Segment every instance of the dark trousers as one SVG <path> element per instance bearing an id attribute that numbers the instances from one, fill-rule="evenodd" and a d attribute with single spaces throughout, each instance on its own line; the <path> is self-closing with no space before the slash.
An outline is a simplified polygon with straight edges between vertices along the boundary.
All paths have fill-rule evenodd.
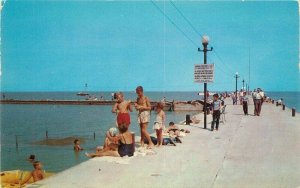
<path id="1" fill-rule="evenodd" d="M 260 99 L 256 99 L 255 102 L 255 109 L 254 114 L 259 116 L 261 111 L 261 106 L 262 104 Z"/>
<path id="2" fill-rule="evenodd" d="M 243 110 L 245 115 L 248 115 L 248 102 L 247 101 L 243 101 Z"/>
<path id="3" fill-rule="evenodd" d="M 220 110 L 215 110 L 217 111 L 213 111 L 213 120 L 211 126 L 212 131 L 214 128 L 215 122 L 216 124 L 216 129 L 218 129 L 219 125 L 220 114 Z"/>

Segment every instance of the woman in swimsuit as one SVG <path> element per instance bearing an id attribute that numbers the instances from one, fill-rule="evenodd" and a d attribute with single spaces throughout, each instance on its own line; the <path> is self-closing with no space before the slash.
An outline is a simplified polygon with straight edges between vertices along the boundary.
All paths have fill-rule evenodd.
<path id="1" fill-rule="evenodd" d="M 118 157 L 129 156 L 133 156 L 134 152 L 134 147 L 132 135 L 128 130 L 128 127 L 124 124 L 123 124 L 118 127 L 119 129 L 120 134 L 114 137 L 109 137 L 111 136 L 107 135 L 110 140 L 115 143 L 118 143 L 118 148 L 114 150 L 102 151 L 100 151 L 96 153 L 86 153 L 86 156 L 93 158 L 94 157 L 111 156 Z"/>

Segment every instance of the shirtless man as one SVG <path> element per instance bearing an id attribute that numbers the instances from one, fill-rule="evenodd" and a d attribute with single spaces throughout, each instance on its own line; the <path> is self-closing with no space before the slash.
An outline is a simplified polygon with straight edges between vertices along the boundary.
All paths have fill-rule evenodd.
<path id="1" fill-rule="evenodd" d="M 42 169 L 42 164 L 38 161 L 37 161 L 33 162 L 33 164 L 34 169 L 31 173 L 29 177 L 23 182 L 21 182 L 21 185 L 26 184 L 31 178 L 32 177 L 33 177 L 33 181 L 36 182 L 44 179 L 45 177 L 44 173 Z"/>
<path id="2" fill-rule="evenodd" d="M 150 101 L 148 97 L 144 96 L 143 92 L 143 88 L 142 86 L 138 86 L 136 89 L 136 93 L 138 97 L 137 100 L 137 101 L 134 105 L 136 109 L 137 110 L 139 111 L 138 118 L 138 122 L 140 126 L 141 132 L 141 146 L 144 147 L 144 139 L 146 138 L 149 144 L 147 148 L 150 149 L 154 146 L 154 145 L 151 140 L 150 136 L 147 130 L 147 127 L 150 120 L 150 114 L 151 106 Z"/>
<path id="3" fill-rule="evenodd" d="M 126 125 L 127 128 L 129 128 L 130 122 L 130 117 L 129 112 L 132 112 L 131 102 L 129 99 L 128 101 L 124 100 L 124 96 L 122 92 L 118 92 L 117 94 L 116 92 L 116 97 L 117 101 L 113 107 L 112 109 L 112 113 L 117 113 L 117 121 L 118 127 L 122 124 Z"/>

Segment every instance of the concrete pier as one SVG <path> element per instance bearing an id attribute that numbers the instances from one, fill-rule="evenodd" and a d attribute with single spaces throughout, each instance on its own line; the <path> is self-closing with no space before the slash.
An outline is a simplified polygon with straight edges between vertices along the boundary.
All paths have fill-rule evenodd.
<path id="1" fill-rule="evenodd" d="M 295 188 L 300 186 L 300 117 L 298 113 L 293 117 L 290 109 L 283 110 L 270 103 L 263 103 L 261 116 L 253 116 L 253 105 L 249 106 L 250 116 L 244 116 L 241 105 L 228 105 L 232 102 L 227 100 L 226 119 L 225 123 L 221 123 L 219 130 L 211 132 L 209 129 L 203 129 L 203 120 L 197 125 L 181 125 L 179 126 L 192 132 L 182 139 L 183 143 L 176 146 L 165 146 L 161 148 L 155 148 L 151 155 L 139 155 L 129 158 L 116 158 L 108 157 L 91 159 L 85 162 L 66 170 L 36 184 L 28 187 L 114 187 L 191 187 L 221 187 L 235 188 L 256 187 L 268 187 L 272 188 L 287 187 Z M 207 122 L 211 121 L 210 115 Z M 210 128 L 210 124 L 206 127 Z"/>

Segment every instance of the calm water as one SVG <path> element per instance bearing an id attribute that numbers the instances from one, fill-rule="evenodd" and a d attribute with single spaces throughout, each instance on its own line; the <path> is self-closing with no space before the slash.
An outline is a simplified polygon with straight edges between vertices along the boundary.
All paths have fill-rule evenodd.
<path id="1" fill-rule="evenodd" d="M 115 126 L 115 115 L 111 113 L 111 106 L 52 105 L 1 105 L 1 171 L 17 169 L 32 170 L 31 164 L 25 160 L 31 154 L 35 154 L 38 160 L 43 161 L 45 171 L 58 172 L 87 160 L 83 152 L 75 154 L 72 147 L 72 142 L 75 137 L 80 138 L 83 142 L 81 145 L 89 152 L 94 151 L 95 147 L 103 144 L 104 135 L 106 130 L 111 127 Z M 84 98 L 76 96 L 76 92 L 63 92 L 33 93 L 26 92 L 22 93 L 5 93 L 7 99 L 69 99 L 84 100 Z M 161 100 L 163 96 L 170 100 L 185 100 L 200 99 L 196 92 L 150 92 L 145 94 L 155 101 Z M 299 111 L 299 93 L 282 93 L 266 93 L 273 98 L 283 98 L 287 106 L 294 107 Z M 66 139 L 69 144 L 62 145 L 57 142 L 57 146 L 42 145 L 35 143 L 44 139 L 47 130 L 50 139 Z M 187 112 L 178 113 L 174 112 L 167 112 L 167 122 L 171 121 L 178 122 L 184 120 Z M 131 113 L 132 122 L 130 129 L 138 135 L 140 135 L 138 125 L 136 121 L 137 112 Z M 106 99 L 111 99 L 111 92 L 92 93 L 98 97 L 102 96 Z M 124 93 L 127 99 L 135 100 L 136 96 L 134 92 Z M 151 122 L 153 122 L 156 114 L 152 112 Z M 150 123 L 148 128 L 152 133 L 152 123 Z M 16 149 L 16 134 L 18 141 L 18 149 Z M 95 131 L 96 136 L 95 141 L 93 135 Z"/>
<path id="2" fill-rule="evenodd" d="M 290 108 L 296 108 L 296 111 L 299 112 L 300 112 L 300 92 L 267 92 L 267 95 L 272 98 L 272 99 L 277 100 L 281 98 L 283 98 L 283 100 L 286 106 Z"/>

